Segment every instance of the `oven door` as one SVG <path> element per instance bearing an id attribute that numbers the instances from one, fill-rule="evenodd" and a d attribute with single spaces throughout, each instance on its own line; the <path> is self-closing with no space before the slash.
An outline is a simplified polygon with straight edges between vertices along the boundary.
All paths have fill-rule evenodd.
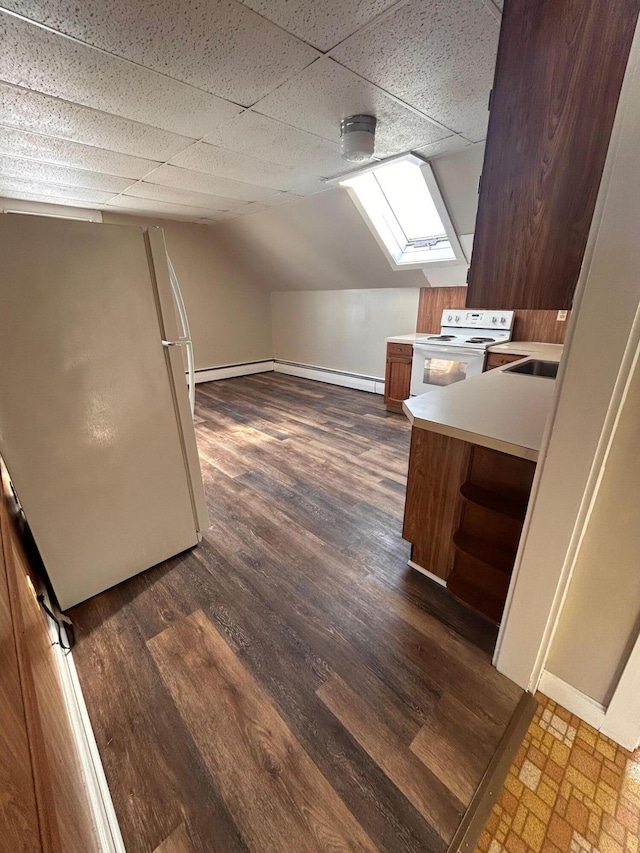
<path id="1" fill-rule="evenodd" d="M 412 396 L 417 396 L 439 388 L 446 387 L 454 383 L 479 374 L 483 371 L 485 355 L 484 351 L 475 349 L 465 349 L 457 347 L 445 347 L 414 343 L 410 392 Z"/>

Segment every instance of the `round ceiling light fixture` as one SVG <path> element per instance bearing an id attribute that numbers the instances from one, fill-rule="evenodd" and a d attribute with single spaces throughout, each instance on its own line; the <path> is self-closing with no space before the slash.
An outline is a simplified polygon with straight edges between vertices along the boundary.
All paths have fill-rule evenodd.
<path id="1" fill-rule="evenodd" d="M 364 114 L 356 114 L 342 119 L 340 124 L 341 138 L 341 156 L 346 160 L 358 162 L 371 159 L 374 153 L 375 133 L 377 121 L 375 116 Z"/>

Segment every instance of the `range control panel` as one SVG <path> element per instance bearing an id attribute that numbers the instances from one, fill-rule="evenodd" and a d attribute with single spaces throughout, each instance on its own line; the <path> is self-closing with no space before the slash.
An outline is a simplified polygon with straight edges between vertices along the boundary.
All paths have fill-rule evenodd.
<path id="1" fill-rule="evenodd" d="M 485 329 L 496 329 L 509 330 L 513 327 L 514 311 L 487 310 L 475 311 L 462 308 L 463 309 L 447 309 L 443 311 L 441 323 L 442 327 L 472 329 L 476 328 Z"/>

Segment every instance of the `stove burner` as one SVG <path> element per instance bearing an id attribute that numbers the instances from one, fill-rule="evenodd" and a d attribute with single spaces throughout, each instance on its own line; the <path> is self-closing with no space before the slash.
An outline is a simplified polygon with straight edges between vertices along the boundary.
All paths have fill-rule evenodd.
<path id="1" fill-rule="evenodd" d="M 483 337 L 474 337 L 467 340 L 466 343 L 471 343 L 475 344 L 482 343 L 489 343 L 494 342 L 495 338 Z"/>
<path id="2" fill-rule="evenodd" d="M 447 341 L 453 340 L 457 337 L 454 335 L 440 335 L 438 336 L 430 336 L 429 335 L 428 340 L 432 340 Z"/>

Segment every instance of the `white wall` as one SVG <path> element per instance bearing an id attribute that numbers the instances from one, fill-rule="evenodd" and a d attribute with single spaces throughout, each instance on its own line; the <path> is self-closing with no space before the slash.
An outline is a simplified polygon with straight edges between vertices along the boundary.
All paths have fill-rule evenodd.
<path id="1" fill-rule="evenodd" d="M 396 289 L 279 292 L 272 294 L 273 348 L 275 358 L 313 366 L 333 369 L 383 379 L 385 370 L 385 337 L 415 331 L 419 292 L 416 288 Z"/>

